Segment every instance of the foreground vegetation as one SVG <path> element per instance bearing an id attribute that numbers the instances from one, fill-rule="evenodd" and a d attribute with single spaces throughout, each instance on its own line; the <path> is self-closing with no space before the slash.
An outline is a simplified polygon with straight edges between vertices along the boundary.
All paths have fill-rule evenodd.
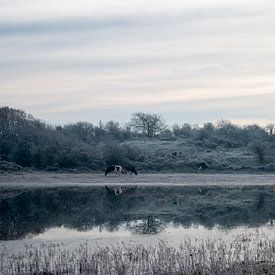
<path id="1" fill-rule="evenodd" d="M 80 122 L 64 125 L 52 126 L 35 118 L 21 110 L 3 107 L 0 110 L 0 171 L 10 171 L 25 168 L 53 171 L 103 171 L 108 164 L 134 164 L 139 171 L 184 172 L 192 172 L 197 170 L 196 162 L 206 162 L 210 171 L 259 171 L 270 172 L 275 171 L 275 143 L 274 124 L 270 124 L 265 128 L 255 125 L 240 127 L 222 119 L 217 124 L 206 123 L 201 127 L 184 123 L 180 125 L 167 126 L 159 115 L 139 113 L 134 113 L 127 124 L 123 126 L 114 121 L 94 125 L 87 122 Z"/>
<path id="2" fill-rule="evenodd" d="M 157 245 L 152 247 L 145 247 L 142 245 L 129 245 L 121 244 L 114 247 L 91 248 L 87 245 L 82 245 L 74 250 L 68 250 L 61 245 L 53 244 L 42 244 L 39 248 L 26 246 L 24 252 L 19 253 L 8 251 L 5 247 L 1 248 L 0 256 L 1 260 L 0 273 L 5 274 L 117 274 L 200 274 L 270 274 L 275 272 L 275 241 L 262 238 L 252 243 L 250 241 L 237 239 L 227 243 L 219 239 L 215 240 L 185 240 L 176 248 L 167 246 L 165 243 L 161 242 Z"/>

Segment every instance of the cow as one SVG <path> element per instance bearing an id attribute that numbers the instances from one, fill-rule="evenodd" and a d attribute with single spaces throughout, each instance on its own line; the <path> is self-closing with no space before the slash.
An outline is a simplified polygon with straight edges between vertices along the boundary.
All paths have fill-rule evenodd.
<path id="1" fill-rule="evenodd" d="M 173 158 L 176 158 L 177 156 L 177 152 L 172 152 L 172 154 L 171 154 Z"/>
<path id="2" fill-rule="evenodd" d="M 127 165 L 123 166 L 123 172 L 127 174 L 128 173 L 134 173 L 136 176 L 138 174 L 136 168 L 132 165 Z"/>
<path id="3" fill-rule="evenodd" d="M 105 171 L 105 176 L 108 176 L 106 175 L 112 172 L 119 175 L 122 173 L 123 173 L 123 167 L 120 165 L 111 165 L 107 166 L 107 167 Z"/>
<path id="4" fill-rule="evenodd" d="M 201 171 L 199 170 L 203 170 L 208 168 L 207 164 L 204 162 L 201 162 L 197 163 L 197 169 L 198 173 Z"/>

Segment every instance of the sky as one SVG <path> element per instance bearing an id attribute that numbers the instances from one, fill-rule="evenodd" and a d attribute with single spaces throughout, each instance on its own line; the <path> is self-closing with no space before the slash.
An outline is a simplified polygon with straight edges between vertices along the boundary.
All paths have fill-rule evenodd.
<path id="1" fill-rule="evenodd" d="M 53 124 L 63 124 L 79 121 L 95 123 L 102 121 L 115 120 L 123 123 L 128 121 L 132 113 L 139 111 L 161 114 L 168 124 L 188 122 L 198 124 L 210 121 L 214 122 L 220 119 L 227 119 L 239 124 L 258 123 L 263 125 L 275 119 L 275 0 L 269 0 L 180 0 L 92 0 L 0 0 L 0 106 L 8 106 L 22 109 L 38 118 Z"/>

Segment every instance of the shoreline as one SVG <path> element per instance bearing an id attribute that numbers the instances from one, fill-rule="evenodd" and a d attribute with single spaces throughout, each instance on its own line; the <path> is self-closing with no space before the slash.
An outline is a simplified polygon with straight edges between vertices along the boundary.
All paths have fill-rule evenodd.
<path id="1" fill-rule="evenodd" d="M 213 185 L 229 186 L 262 185 L 275 185 L 275 174 L 267 173 L 251 173 L 247 174 L 243 173 L 192 173 L 143 173 L 136 176 L 134 175 L 110 175 L 106 176 L 102 173 L 69 173 L 47 172 L 38 172 L 24 172 L 4 173 L 0 175 L 0 187 L 32 187 L 37 188 L 69 186 L 92 186 L 115 185 L 161 186 L 168 186 Z"/>

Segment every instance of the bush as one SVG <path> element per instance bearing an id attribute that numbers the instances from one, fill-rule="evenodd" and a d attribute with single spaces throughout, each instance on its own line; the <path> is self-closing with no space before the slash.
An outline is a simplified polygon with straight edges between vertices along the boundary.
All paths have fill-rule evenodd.
<path id="1" fill-rule="evenodd" d="M 1 161 L 0 162 L 0 171 L 17 171 L 23 169 L 23 167 L 13 162 Z"/>

